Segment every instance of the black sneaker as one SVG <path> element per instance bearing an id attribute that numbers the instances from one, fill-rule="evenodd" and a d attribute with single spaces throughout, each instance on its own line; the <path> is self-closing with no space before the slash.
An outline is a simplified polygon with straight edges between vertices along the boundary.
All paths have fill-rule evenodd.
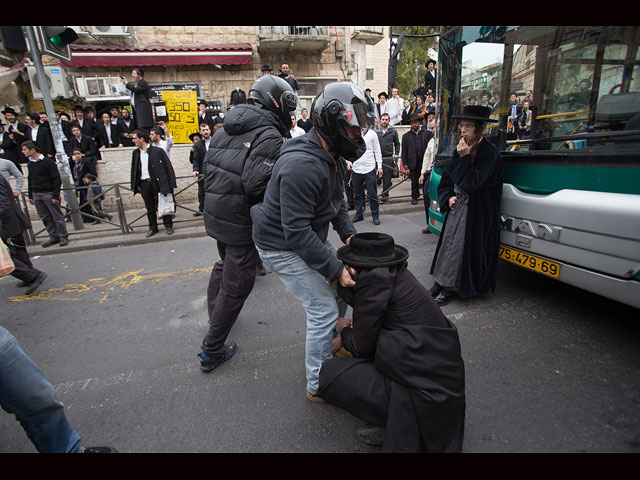
<path id="1" fill-rule="evenodd" d="M 225 352 L 223 355 L 216 357 L 210 357 L 201 352 L 198 355 L 200 359 L 200 370 L 205 372 L 209 372 L 213 370 L 223 363 L 230 359 L 235 353 L 236 349 L 236 344 L 233 340 L 224 344 Z"/>

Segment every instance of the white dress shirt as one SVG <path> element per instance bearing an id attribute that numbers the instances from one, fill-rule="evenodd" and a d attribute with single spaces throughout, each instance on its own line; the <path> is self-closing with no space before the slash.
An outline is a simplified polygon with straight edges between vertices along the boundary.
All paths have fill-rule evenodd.
<path id="1" fill-rule="evenodd" d="M 352 169 L 354 173 L 361 174 L 365 174 L 370 172 L 373 170 L 382 168 L 382 156 L 378 136 L 376 132 L 372 129 L 368 129 L 363 138 L 366 144 L 366 151 L 362 156 L 352 163 Z"/>
<path id="2" fill-rule="evenodd" d="M 142 150 L 144 149 L 140 148 L 140 152 L 141 172 L 141 180 L 145 180 L 150 179 L 150 177 L 148 165 L 148 154 L 147 150 Z"/>

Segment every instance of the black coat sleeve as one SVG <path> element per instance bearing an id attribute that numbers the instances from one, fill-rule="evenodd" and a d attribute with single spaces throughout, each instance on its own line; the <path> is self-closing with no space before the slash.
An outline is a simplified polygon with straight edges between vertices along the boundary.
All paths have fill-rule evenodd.
<path id="1" fill-rule="evenodd" d="M 352 290 L 350 301 L 353 310 L 352 327 L 344 328 L 341 333 L 343 347 L 358 358 L 372 358 L 375 354 L 378 337 L 382 328 L 388 304 L 393 292 L 394 284 L 387 268 L 376 268 L 359 274 L 354 277 L 357 286 L 345 290 Z"/>

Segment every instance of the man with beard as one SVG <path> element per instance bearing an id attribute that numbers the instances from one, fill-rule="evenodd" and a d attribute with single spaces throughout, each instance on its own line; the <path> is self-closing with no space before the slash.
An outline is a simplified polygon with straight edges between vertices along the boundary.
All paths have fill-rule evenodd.
<path id="1" fill-rule="evenodd" d="M 133 146 L 133 132 L 135 129 L 135 125 L 128 109 L 123 108 L 120 116 L 117 121 L 117 125 L 121 136 L 122 145 L 126 147 L 127 146 Z"/>
<path id="2" fill-rule="evenodd" d="M 203 214 L 204 208 L 204 178 L 199 176 L 204 173 L 204 160 L 211 144 L 211 136 L 212 132 L 209 123 L 204 122 L 200 124 L 200 139 L 194 143 L 192 161 L 193 159 L 193 176 L 199 178 L 197 183 L 198 189 L 198 212 L 194 213 L 194 216 L 199 216 Z"/>
<path id="3" fill-rule="evenodd" d="M 421 172 L 422 162 L 426 148 L 430 139 L 433 137 L 433 133 L 422 128 L 422 121 L 415 113 L 410 119 L 411 130 L 403 135 L 401 145 L 402 163 L 410 170 L 411 186 L 411 203 L 416 206 L 420 193 L 420 188 L 419 179 Z"/>
<path id="4" fill-rule="evenodd" d="M 272 75 L 264 75 L 254 82 L 248 96 L 248 103 L 238 105 L 232 109 L 226 117 L 222 127 L 216 131 L 204 162 L 205 187 L 204 218 L 207 234 L 216 240 L 220 260 L 213 267 L 207 291 L 207 297 L 210 326 L 201 346 L 200 359 L 200 369 L 208 373 L 232 357 L 236 349 L 235 341 L 227 341 L 230 332 L 245 302 L 253 288 L 257 273 L 258 255 L 252 237 L 252 218 L 250 214 L 251 206 L 261 201 L 281 147 L 291 125 L 291 113 L 297 107 L 297 96 L 286 80 Z"/>
<path id="5" fill-rule="evenodd" d="M 346 303 L 338 304 L 334 283 L 350 287 L 355 284 L 346 268 L 336 256 L 335 247 L 327 240 L 330 223 L 345 243 L 357 232 L 349 217 L 343 197 L 344 160 L 353 161 L 365 153 L 366 145 L 361 135 L 361 128 L 372 125 L 374 117 L 374 106 L 361 88 L 347 82 L 336 82 L 328 85 L 312 104 L 312 121 L 314 126 L 307 134 L 285 142 L 265 194 L 264 201 L 251 209 L 253 224 L 253 238 L 261 258 L 267 267 L 276 273 L 305 309 L 307 320 L 305 357 L 307 398 L 312 401 L 323 401 L 316 395 L 318 388 L 318 375 L 321 364 L 331 356 L 332 334 L 339 318 L 346 310 Z"/>

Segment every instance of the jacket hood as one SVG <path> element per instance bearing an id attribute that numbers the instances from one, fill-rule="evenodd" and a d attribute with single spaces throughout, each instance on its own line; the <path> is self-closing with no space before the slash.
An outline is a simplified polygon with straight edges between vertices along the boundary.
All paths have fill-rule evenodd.
<path id="1" fill-rule="evenodd" d="M 295 152 L 299 152 L 307 155 L 311 155 L 320 158 L 330 165 L 334 165 L 335 161 L 327 151 L 323 148 L 315 128 L 312 128 L 306 135 L 302 135 L 293 139 L 287 140 L 284 144 L 280 152 L 281 156 L 286 153 Z"/>
<path id="2" fill-rule="evenodd" d="M 224 119 L 224 129 L 227 134 L 232 135 L 240 135 L 256 128 L 269 126 L 274 127 L 285 137 L 289 137 L 289 132 L 276 115 L 269 111 L 250 104 L 242 104 L 231 109 Z"/>

